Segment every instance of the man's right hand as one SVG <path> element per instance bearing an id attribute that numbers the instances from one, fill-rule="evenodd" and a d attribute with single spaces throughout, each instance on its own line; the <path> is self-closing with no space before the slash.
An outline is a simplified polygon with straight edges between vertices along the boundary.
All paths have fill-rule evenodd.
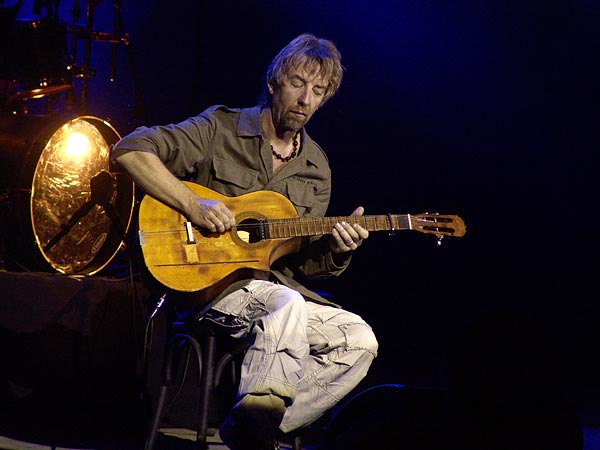
<path id="1" fill-rule="evenodd" d="M 197 199 L 193 208 L 192 207 L 188 218 L 196 225 L 206 228 L 212 232 L 217 232 L 221 233 L 232 228 L 235 224 L 235 216 L 227 206 L 222 202 L 217 200 Z"/>

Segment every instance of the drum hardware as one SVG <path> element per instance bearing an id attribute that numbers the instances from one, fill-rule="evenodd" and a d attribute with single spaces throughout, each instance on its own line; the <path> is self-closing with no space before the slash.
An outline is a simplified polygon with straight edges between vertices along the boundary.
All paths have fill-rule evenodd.
<path id="1" fill-rule="evenodd" d="M 95 9 L 103 0 L 87 0 L 84 24 L 78 23 L 81 17 L 80 0 L 75 0 L 72 12 L 74 23 L 65 23 L 58 18 L 58 0 L 36 0 L 32 11 L 40 18 L 33 20 L 16 18 L 24 0 L 19 0 L 16 4 L 8 7 L 0 6 L 0 81 L 14 83 L 14 89 L 9 93 L 4 95 L 0 91 L 0 107 L 2 111 L 9 110 L 13 112 L 26 111 L 27 107 L 19 107 L 16 103 L 57 95 L 69 91 L 74 92 L 74 79 L 81 79 L 79 106 L 80 115 L 87 114 L 89 103 L 89 79 L 96 76 L 97 71 L 91 67 L 92 42 L 103 42 L 113 45 L 109 80 L 114 81 L 116 69 L 116 52 L 119 45 L 129 46 L 129 36 L 123 30 L 120 8 L 120 1 L 114 0 L 113 32 L 98 31 L 93 28 Z M 85 41 L 81 63 L 76 63 L 77 48 L 80 40 Z"/>
<path id="2" fill-rule="evenodd" d="M 67 32 L 75 37 L 79 39 L 85 39 L 116 44 L 123 43 L 126 45 L 128 44 L 128 36 L 119 36 L 118 34 L 112 33 L 102 32 L 93 30 L 89 30 L 85 27 L 81 25 L 77 24 L 67 24 Z"/>
<path id="3" fill-rule="evenodd" d="M 3 60 L 0 69 L 0 79 L 11 83 L 13 89 L 5 99 L 9 102 L 40 98 L 47 95 L 53 95 L 66 91 L 71 88 L 71 78 L 67 68 L 68 64 L 68 50 L 65 27 L 47 18 L 32 20 L 19 19 L 11 22 L 0 33 L 2 40 L 0 52 Z"/>
<path id="4" fill-rule="evenodd" d="M 90 198 L 82 206 L 77 209 L 65 224 L 61 225 L 59 230 L 56 235 L 52 237 L 44 247 L 42 252 L 47 253 L 66 236 L 72 231 L 73 227 L 77 226 L 92 210 L 96 206 L 100 206 L 108 216 L 121 238 L 125 238 L 125 230 L 120 215 L 112 203 L 117 187 L 116 180 L 114 176 L 104 169 L 90 179 Z"/>
<path id="5" fill-rule="evenodd" d="M 56 86 L 48 85 L 45 83 L 41 83 L 42 87 L 34 89 L 27 91 L 20 91 L 16 92 L 13 96 L 9 98 L 9 102 L 13 102 L 18 101 L 29 99 L 37 99 L 52 95 L 56 95 L 64 92 L 71 89 L 71 85 L 62 85 Z"/>
<path id="6" fill-rule="evenodd" d="M 113 45 L 112 59 L 111 64 L 110 81 L 114 81 L 114 77 L 117 45 L 122 44 L 129 46 L 129 36 L 123 30 L 120 9 L 120 1 L 116 0 L 113 1 L 113 13 L 114 33 L 100 32 L 93 29 L 95 9 L 103 0 L 88 0 L 86 6 L 85 25 L 71 24 L 68 29 L 71 35 L 71 46 L 72 54 L 76 54 L 77 50 L 77 40 L 84 39 L 83 62 L 80 71 L 82 82 L 80 96 L 81 110 L 83 114 L 87 113 L 89 101 L 88 99 L 89 83 L 89 79 L 95 72 L 90 69 L 92 42 L 105 42 Z M 80 1 L 76 1 L 72 11 L 74 21 L 77 23 L 81 15 Z"/>

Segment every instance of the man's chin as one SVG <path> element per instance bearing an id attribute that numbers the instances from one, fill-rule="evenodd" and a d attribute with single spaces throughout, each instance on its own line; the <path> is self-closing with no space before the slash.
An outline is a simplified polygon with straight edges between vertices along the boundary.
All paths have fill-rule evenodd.
<path id="1" fill-rule="evenodd" d="M 287 130 L 288 131 L 297 132 L 301 130 L 307 122 L 307 120 L 288 119 L 290 120 L 286 120 L 283 124 L 283 128 Z"/>

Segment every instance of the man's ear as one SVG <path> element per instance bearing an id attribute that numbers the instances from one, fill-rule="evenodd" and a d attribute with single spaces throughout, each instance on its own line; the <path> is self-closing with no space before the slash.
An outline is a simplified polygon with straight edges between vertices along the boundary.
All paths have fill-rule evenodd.
<path id="1" fill-rule="evenodd" d="M 269 82 L 267 83 L 268 87 L 268 88 L 270 95 L 273 95 L 274 94 L 274 90 L 273 85 Z"/>

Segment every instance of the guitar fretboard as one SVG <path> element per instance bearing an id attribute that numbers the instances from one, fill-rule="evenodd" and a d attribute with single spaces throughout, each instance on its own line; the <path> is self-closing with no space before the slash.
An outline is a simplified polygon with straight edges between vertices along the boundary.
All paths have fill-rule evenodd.
<path id="1" fill-rule="evenodd" d="M 326 217 L 309 217 L 269 220 L 264 223 L 266 227 L 265 232 L 265 237 L 272 239 L 331 234 L 335 224 L 344 221 L 351 224 L 358 224 L 369 231 L 385 231 L 406 230 L 411 228 L 410 223 L 410 214 L 404 214 L 402 215 L 390 214 L 388 215 L 352 216 Z"/>

